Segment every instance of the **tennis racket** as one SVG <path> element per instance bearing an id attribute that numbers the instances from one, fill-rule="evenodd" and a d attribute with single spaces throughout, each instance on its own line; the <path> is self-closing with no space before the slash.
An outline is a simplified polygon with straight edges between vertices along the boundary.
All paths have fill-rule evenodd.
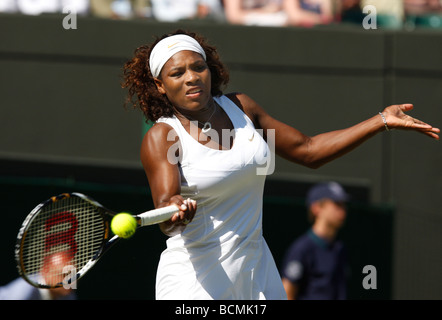
<path id="1" fill-rule="evenodd" d="M 19 274 L 32 285 L 39 288 L 46 288 L 67 287 L 82 277 L 120 238 L 112 233 L 110 226 L 111 220 L 116 214 L 91 198 L 81 193 L 64 193 L 53 197 L 41 203 L 32 210 L 24 221 L 18 233 L 15 251 L 15 257 Z M 179 210 L 177 206 L 170 206 L 148 211 L 135 216 L 137 223 L 137 228 L 160 223 L 170 219 Z"/>

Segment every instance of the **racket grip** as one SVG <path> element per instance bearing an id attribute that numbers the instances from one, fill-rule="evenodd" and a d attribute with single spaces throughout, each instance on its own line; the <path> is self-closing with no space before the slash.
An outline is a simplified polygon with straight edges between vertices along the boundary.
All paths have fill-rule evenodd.
<path id="1" fill-rule="evenodd" d="M 145 226 L 149 225 L 156 224 L 169 220 L 173 215 L 179 211 L 178 207 L 174 205 L 170 205 L 172 206 L 163 207 L 158 209 L 151 210 L 144 213 L 137 215 L 140 219 L 140 226 Z"/>

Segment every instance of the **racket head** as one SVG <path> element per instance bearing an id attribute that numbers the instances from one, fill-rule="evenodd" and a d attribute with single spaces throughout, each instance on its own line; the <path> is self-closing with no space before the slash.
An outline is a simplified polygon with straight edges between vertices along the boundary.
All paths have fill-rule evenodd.
<path id="1" fill-rule="evenodd" d="M 31 285 L 41 288 L 56 288 L 68 285 L 82 277 L 85 273 L 99 258 L 104 252 L 106 247 L 113 240 L 109 225 L 112 218 L 115 214 L 91 198 L 81 193 L 64 193 L 53 197 L 41 203 L 30 212 L 24 221 L 18 233 L 15 251 L 15 257 L 19 274 Z"/>

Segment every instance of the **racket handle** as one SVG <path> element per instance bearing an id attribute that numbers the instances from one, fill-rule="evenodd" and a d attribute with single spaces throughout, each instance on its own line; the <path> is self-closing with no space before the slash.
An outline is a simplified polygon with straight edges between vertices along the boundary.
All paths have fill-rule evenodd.
<path id="1" fill-rule="evenodd" d="M 140 218 L 140 226 L 145 226 L 149 225 L 156 224 L 169 220 L 173 215 L 179 211 L 178 207 L 174 205 L 170 205 L 172 206 L 168 206 L 157 209 L 151 210 L 144 213 L 138 214 L 140 215 L 136 216 Z"/>

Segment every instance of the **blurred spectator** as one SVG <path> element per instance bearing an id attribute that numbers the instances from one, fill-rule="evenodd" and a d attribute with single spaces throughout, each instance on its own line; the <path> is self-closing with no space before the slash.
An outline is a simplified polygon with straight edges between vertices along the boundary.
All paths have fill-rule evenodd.
<path id="1" fill-rule="evenodd" d="M 136 17 L 141 18 L 149 18 L 152 16 L 151 7 L 151 0 L 90 0 L 91 13 L 95 16 L 100 18 L 123 19 L 127 19 Z"/>
<path id="2" fill-rule="evenodd" d="M 424 15 L 434 13 L 441 13 L 442 4 L 440 0 L 403 0 L 406 13 L 410 15 Z"/>
<path id="3" fill-rule="evenodd" d="M 284 0 L 284 8 L 288 16 L 288 25 L 309 27 L 320 24 L 328 24 L 334 21 L 333 6 L 333 0 Z"/>
<path id="4" fill-rule="evenodd" d="M 343 300 L 347 298 L 347 277 L 349 264 L 345 244 L 338 237 L 338 233 L 345 223 L 347 216 L 346 204 L 350 197 L 339 183 L 331 181 L 314 185 L 309 191 L 306 198 L 306 203 L 308 210 L 308 219 L 312 224 L 308 231 L 295 239 L 287 250 L 282 264 L 281 273 L 283 284 L 289 300 Z"/>
<path id="5" fill-rule="evenodd" d="M 0 12 L 12 13 L 17 11 L 17 7 L 16 0 L 3 0 L 1 1 L 0 2 Z"/>
<path id="6" fill-rule="evenodd" d="M 22 278 L 17 278 L 4 286 L 0 288 L 0 300 L 77 300 L 76 292 L 71 289 L 64 289 L 63 287 L 52 289 L 41 289 L 34 287 L 28 283 Z"/>
<path id="7" fill-rule="evenodd" d="M 403 0 L 391 0 L 387 1 L 383 0 L 361 0 L 361 9 L 368 5 L 376 6 L 377 20 L 377 24 L 380 28 L 384 27 L 389 28 L 393 28 L 397 29 L 402 27 L 404 18 L 404 9 Z"/>
<path id="8" fill-rule="evenodd" d="M 39 15 L 43 13 L 55 13 L 61 11 L 59 5 L 58 0 L 16 0 L 18 9 L 22 13 L 28 15 Z"/>
<path id="9" fill-rule="evenodd" d="M 284 0 L 223 0 L 226 18 L 229 23 L 236 24 L 248 25 L 271 26 L 283 26 L 287 25 L 287 13 L 283 10 L 282 1 Z"/>
<path id="10" fill-rule="evenodd" d="M 151 0 L 153 16 L 156 20 L 166 22 L 172 22 L 181 20 L 198 19 L 205 19 L 222 20 L 224 15 L 223 12 L 223 8 L 220 0 Z"/>
<path id="11" fill-rule="evenodd" d="M 337 11 L 340 17 L 339 20 L 344 23 L 351 23 L 362 24 L 363 20 L 365 16 L 362 11 L 361 4 L 361 0 L 337 0 Z"/>
<path id="12" fill-rule="evenodd" d="M 76 300 L 77 296 L 74 288 L 64 288 L 64 286 L 48 289 L 41 289 L 33 286 L 20 277 L 19 277 L 0 288 L 0 300 Z M 64 267 L 73 265 L 72 256 L 62 252 L 57 252 L 46 257 L 40 272 L 38 276 L 42 278 L 39 283 L 43 282 L 49 285 L 55 285 L 63 281 L 64 273 Z"/>
<path id="13" fill-rule="evenodd" d="M 90 0 L 61 0 L 61 6 L 60 11 L 63 12 L 63 8 L 67 7 L 71 9 L 75 10 L 76 13 L 80 15 L 86 15 L 90 12 L 89 11 Z"/>
<path id="14" fill-rule="evenodd" d="M 45 13 L 61 13 L 63 9 L 68 7 L 73 10 L 78 14 L 84 15 L 88 13 L 89 4 L 89 0 L 12 0 L 1 0 L 5 1 L 7 6 L 11 9 L 15 9 L 20 12 L 27 15 L 39 15 Z"/>
<path id="15" fill-rule="evenodd" d="M 409 29 L 416 27 L 442 28 L 442 1 L 438 0 L 404 0 L 404 6 L 406 22 L 406 27 Z"/>

